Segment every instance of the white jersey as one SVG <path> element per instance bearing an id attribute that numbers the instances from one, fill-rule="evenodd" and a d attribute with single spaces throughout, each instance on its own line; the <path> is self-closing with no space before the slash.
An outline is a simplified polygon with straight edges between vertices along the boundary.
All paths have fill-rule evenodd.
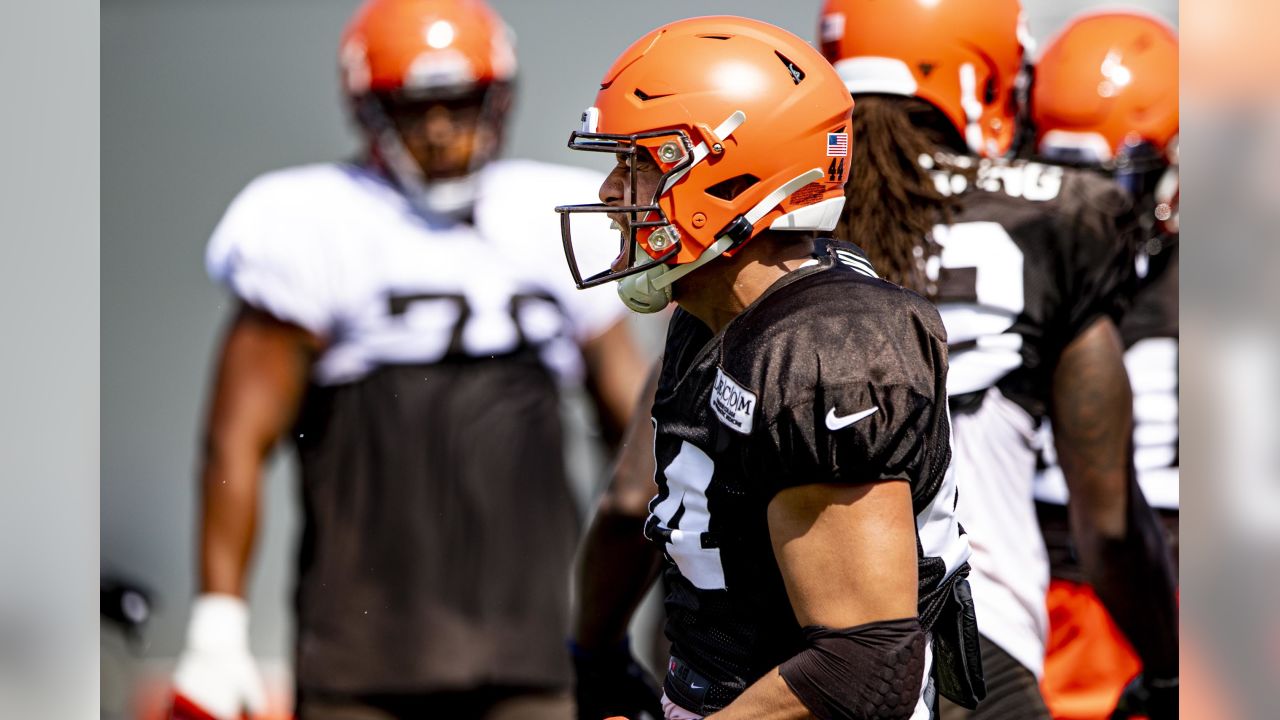
<path id="1" fill-rule="evenodd" d="M 474 225 L 421 215 L 385 177 L 366 167 L 341 163 L 316 164 L 271 172 L 252 181 L 233 202 L 213 234 L 206 257 L 209 274 L 249 304 L 321 336 L 327 344 L 315 367 L 313 381 L 324 386 L 355 381 L 382 365 L 430 364 L 453 354 L 474 357 L 500 356 L 522 346 L 538 346 L 544 363 L 563 379 L 573 379 L 582 371 L 578 345 L 617 322 L 626 313 L 612 286 L 578 291 L 565 267 L 555 205 L 593 200 L 603 177 L 591 171 L 525 161 L 498 161 L 481 170 Z M 583 232 L 598 232 L 598 241 L 581 243 L 582 252 L 599 251 L 605 265 L 617 250 L 617 234 L 602 216 Z"/>
<path id="2" fill-rule="evenodd" d="M 1049 578 L 1048 556 L 1039 528 L 1032 495 L 1032 481 L 1036 465 L 1037 434 L 1034 418 L 995 388 L 989 388 L 977 412 L 953 414 L 953 467 L 960 490 L 956 512 L 968 535 L 972 551 L 970 580 L 980 632 L 1038 677 L 1042 674 L 1048 625 L 1045 601 Z"/>

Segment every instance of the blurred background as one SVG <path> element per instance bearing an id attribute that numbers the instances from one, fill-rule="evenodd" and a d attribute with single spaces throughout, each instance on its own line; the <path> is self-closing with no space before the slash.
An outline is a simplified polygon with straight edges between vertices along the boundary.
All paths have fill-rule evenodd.
<path id="1" fill-rule="evenodd" d="M 196 445 L 213 350 L 234 303 L 204 275 L 203 254 L 208 235 L 234 195 L 253 177 L 272 168 L 347 157 L 357 146 L 340 101 L 335 60 L 338 34 L 357 3 L 351 0 L 108 0 L 101 5 L 101 229 L 105 248 L 101 269 L 101 565 L 103 574 L 126 579 L 151 592 L 152 614 L 144 633 L 134 641 L 103 649 L 104 704 L 125 699 L 109 697 L 139 672 L 165 673 L 179 650 L 195 583 Z M 609 62 L 636 37 L 662 22 L 695 14 L 735 13 L 772 22 L 809 39 L 815 35 L 820 1 L 725 0 L 580 3 L 572 0 L 489 0 L 516 32 L 520 67 L 515 114 L 509 125 L 507 155 L 561 163 L 606 161 L 566 150 L 565 142 Z M 289 597 L 297 538 L 297 489 L 289 454 L 282 452 L 271 473 L 251 585 L 253 650 L 265 662 L 274 659 L 279 670 L 290 651 Z M 582 438 L 591 432 L 589 417 L 572 401 L 565 409 L 578 431 L 572 461 L 584 508 L 600 479 L 603 460 Z M 1090 7 L 1117 4 L 1063 0 L 1024 0 L 1032 34 L 1043 42 L 1070 16 Z M 1176 0 L 1149 0 L 1124 5 L 1147 9 L 1178 25 Z M 637 325 L 650 353 L 658 351 L 662 329 L 651 320 Z M 561 252 L 553 237 L 547 252 Z M 1195 229 L 1191 211 L 1184 224 Z"/>
<path id="2" fill-rule="evenodd" d="M 1280 22 L 1280 5 L 1272 0 L 1243 0 L 1226 4 L 1209 0 L 1184 0 L 1182 7 L 1182 126 L 1183 230 L 1185 267 L 1181 289 L 1183 462 L 1183 535 L 1192 539 L 1182 552 L 1183 708 L 1186 717 L 1275 717 L 1275 689 L 1280 678 L 1280 573 L 1280 330 L 1276 274 L 1280 269 L 1280 185 L 1275 180 L 1280 161 L 1280 48 L 1273 32 Z"/>

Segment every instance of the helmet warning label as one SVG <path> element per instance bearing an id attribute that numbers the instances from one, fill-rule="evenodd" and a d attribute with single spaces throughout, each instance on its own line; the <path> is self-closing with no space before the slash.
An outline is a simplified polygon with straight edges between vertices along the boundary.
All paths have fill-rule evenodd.
<path id="1" fill-rule="evenodd" d="M 822 184 L 816 182 L 805 185 L 791 195 L 790 199 L 792 203 L 798 206 L 803 206 L 812 204 L 822 200 L 825 194 L 825 189 Z"/>

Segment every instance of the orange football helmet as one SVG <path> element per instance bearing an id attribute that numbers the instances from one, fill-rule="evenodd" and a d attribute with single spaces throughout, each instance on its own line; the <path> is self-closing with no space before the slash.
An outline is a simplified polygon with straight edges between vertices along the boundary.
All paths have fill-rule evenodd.
<path id="1" fill-rule="evenodd" d="M 1042 152 L 1075 148 L 1097 163 L 1109 163 L 1140 143 L 1149 143 L 1163 153 L 1178 132 L 1178 38 L 1173 28 L 1155 17 L 1129 12 L 1106 12 L 1086 15 L 1069 23 L 1046 47 L 1037 65 L 1035 84 L 1032 91 L 1031 116 L 1036 128 L 1037 146 Z"/>
<path id="2" fill-rule="evenodd" d="M 822 51 L 840 75 L 851 94 L 886 94 L 916 97 L 926 101 L 945 115 L 969 150 L 982 156 L 993 157 L 1009 154 L 1015 138 L 1019 106 L 1018 93 L 1025 49 L 1034 46 L 1025 28 L 1020 0 L 902 0 L 896 3 L 879 0 L 825 0 L 818 31 Z"/>
<path id="3" fill-rule="evenodd" d="M 456 212 L 470 208 L 474 190 L 472 173 L 497 155 L 516 70 L 513 36 L 501 19 L 483 0 L 368 0 L 353 15 L 341 38 L 339 61 L 342 86 L 356 119 L 369 136 L 375 150 L 403 189 L 429 211 Z M 494 140 L 484 151 L 471 150 L 466 166 L 443 177 L 428 177 L 411 155 L 390 117 L 397 106 L 431 103 L 469 102 L 479 107 L 477 122 L 490 131 Z"/>
<path id="4" fill-rule="evenodd" d="M 1047 160 L 1097 167 L 1108 171 L 1137 198 L 1154 195 L 1156 219 L 1168 227 L 1176 225 L 1177 201 L 1177 139 L 1179 131 L 1179 55 L 1177 34 L 1172 27 L 1156 17 L 1130 12 L 1089 13 L 1072 21 L 1047 45 L 1037 65 L 1035 82 L 1032 90 L 1031 117 L 1035 127 L 1037 152 Z"/>
<path id="5" fill-rule="evenodd" d="M 369 0 L 356 11 L 343 33 L 340 56 L 344 90 L 350 98 L 359 98 L 371 92 L 396 93 L 415 98 L 446 96 L 451 93 L 466 93 L 485 86 L 513 81 L 516 68 L 514 46 L 510 33 L 498 15 L 481 0 Z"/>
<path id="6" fill-rule="evenodd" d="M 616 280 L 625 303 L 639 312 L 654 312 L 670 303 L 672 283 L 697 267 L 734 250 L 764 230 L 833 230 L 843 208 L 852 100 L 830 65 L 804 40 L 770 24 L 738 17 L 721 16 L 680 20 L 651 31 L 622 53 L 604 76 L 594 104 L 582 116 L 582 130 L 570 134 L 570 149 L 628 155 L 635 188 L 635 153 L 647 153 L 664 173 L 653 198 L 624 207 L 596 204 L 559 207 L 566 257 L 579 288 Z M 630 220 L 615 267 L 585 277 L 575 258 L 570 220 L 574 213 L 628 212 Z"/>

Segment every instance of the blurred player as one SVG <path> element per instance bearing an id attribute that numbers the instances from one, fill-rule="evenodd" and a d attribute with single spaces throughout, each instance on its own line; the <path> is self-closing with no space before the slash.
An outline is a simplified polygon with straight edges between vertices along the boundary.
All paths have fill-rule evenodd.
<path id="1" fill-rule="evenodd" d="M 253 181 L 233 202 L 209 242 L 209 273 L 242 301 L 223 341 L 206 429 L 200 588 L 176 676 L 175 716 L 231 718 L 262 709 L 262 691 L 249 649 L 244 577 L 254 541 L 262 466 L 271 448 L 288 433 L 300 456 L 304 518 L 296 592 L 296 714 L 301 720 L 419 718 L 568 718 L 573 714 L 563 639 L 567 631 L 569 572 L 579 526 L 564 466 L 559 387 L 585 373 L 604 427 L 621 428 L 633 405 L 644 372 L 624 325 L 624 308 L 609 290 L 578 293 L 561 266 L 553 199 L 590 194 L 600 182 L 594 173 L 526 162 L 496 160 L 513 90 L 515 59 L 507 27 L 479 0 L 370 0 L 355 13 L 341 41 L 342 86 L 367 145 L 365 154 L 354 162 L 317 164 L 269 173 Z"/>
<path id="2" fill-rule="evenodd" d="M 1030 112 L 1037 136 L 1036 152 L 1047 161 L 1103 171 L 1128 190 L 1136 202 L 1141 229 L 1136 257 L 1140 285 L 1120 328 L 1134 394 L 1135 459 L 1138 481 L 1148 502 L 1161 513 L 1175 547 L 1179 490 L 1178 457 L 1178 231 L 1177 226 L 1178 44 L 1175 30 L 1152 16 L 1122 12 L 1088 13 L 1068 24 L 1047 46 L 1038 62 Z M 1074 720 L 1104 720 L 1110 717 L 1123 691 L 1141 668 L 1141 662 L 1084 579 L 1068 529 L 1067 493 L 1060 468 L 1050 464 L 1037 479 L 1038 512 L 1049 553 L 1052 578 L 1048 595 L 1049 641 L 1042 686 L 1053 717 Z M 1177 694 L 1168 679 L 1144 677 L 1145 693 Z"/>
<path id="3" fill-rule="evenodd" d="M 839 220 L 848 173 L 850 97 L 828 64 L 805 41 L 770 25 L 741 18 L 713 17 L 673 22 L 643 37 L 615 60 L 570 147 L 616 154 L 619 163 L 600 190 L 601 204 L 564 207 L 566 252 L 580 287 L 617 281 L 620 296 L 637 312 L 655 312 L 675 301 L 650 422 L 640 417 L 623 462 L 640 466 L 638 443 L 652 436 L 658 488 L 643 533 L 665 552 L 666 631 L 673 645 L 661 699 L 665 718 L 929 718 L 939 691 L 979 681 L 964 671 L 962 613 L 972 619 L 966 576 L 968 545 L 953 513 L 956 491 L 949 471 L 945 335 L 936 310 L 919 296 L 879 279 L 858 247 L 821 238 Z M 578 637 L 580 668 L 605 655 L 625 674 L 626 648 L 592 644 L 621 638 L 635 597 L 616 592 L 614 608 L 595 602 L 594 638 Z M 621 229 L 618 258 L 593 274 L 577 257 L 587 242 L 572 231 L 576 218 L 606 212 Z M 599 577 L 619 577 L 633 592 L 646 566 L 639 554 L 624 566 L 589 545 L 583 556 L 600 560 Z M 645 709 L 636 694 L 599 710 L 639 717 Z M 580 674 L 580 682 L 612 680 Z"/>
<path id="4" fill-rule="evenodd" d="M 957 512 L 973 544 L 972 577 L 988 696 L 974 711 L 944 704 L 944 718 L 1045 718 L 1049 716 L 1038 687 L 1045 650 L 1048 565 L 1032 499 L 1039 422 L 1052 417 L 1059 457 L 1071 492 L 1073 532 L 1085 572 L 1149 666 L 1162 678 L 1177 675 L 1176 613 L 1170 560 L 1155 516 L 1137 491 L 1131 468 L 1131 396 L 1116 321 L 1131 289 L 1132 249 L 1123 238 L 1131 204 L 1119 188 L 1101 178 L 1031 163 L 1002 161 L 1014 142 L 1025 37 L 1018 0 L 899 2 L 829 0 L 820 28 L 822 48 L 855 96 L 853 166 L 844 221 L 836 234 L 865 244 L 870 261 L 890 279 L 920 290 L 938 304 L 950 339 L 948 386 L 954 427 L 954 462 L 960 494 Z"/>

